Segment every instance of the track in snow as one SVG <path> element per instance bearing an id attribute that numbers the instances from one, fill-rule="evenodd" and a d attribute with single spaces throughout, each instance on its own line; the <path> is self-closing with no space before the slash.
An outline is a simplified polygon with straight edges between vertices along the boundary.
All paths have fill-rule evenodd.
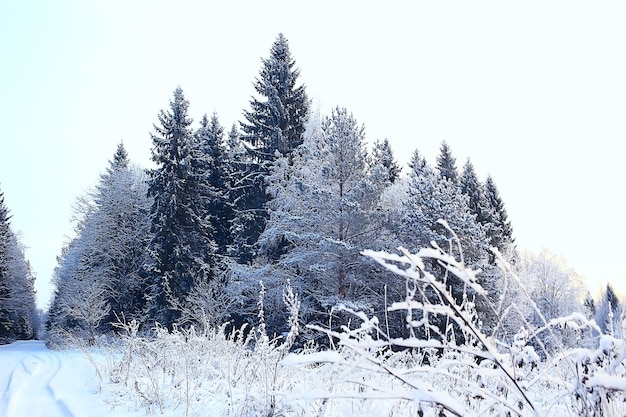
<path id="1" fill-rule="evenodd" d="M 57 375 L 61 367 L 61 362 L 57 353 L 48 350 L 42 342 L 18 342 L 19 349 L 0 348 L 0 408 L 0 416 L 9 417 L 73 417 L 72 413 L 63 400 L 57 398 L 51 384 Z"/>

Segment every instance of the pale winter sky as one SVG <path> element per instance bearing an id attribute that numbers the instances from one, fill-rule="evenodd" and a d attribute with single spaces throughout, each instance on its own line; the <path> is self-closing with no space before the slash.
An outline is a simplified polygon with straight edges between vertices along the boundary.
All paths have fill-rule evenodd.
<path id="1" fill-rule="evenodd" d="M 623 260 L 625 249 L 623 152 L 626 135 L 626 5 L 622 2 L 533 1 L 517 2 L 419 2 L 318 1 L 314 2 L 268 1 L 49 1 L 0 2 L 0 188 L 13 215 L 12 226 L 20 233 L 36 275 L 40 304 L 47 301 L 51 275 L 64 243 L 71 234 L 71 205 L 77 197 L 95 185 L 122 139 L 133 162 L 149 167 L 152 125 L 178 85 L 184 89 L 194 121 L 215 110 L 226 129 L 239 120 L 254 91 L 252 84 L 279 31 L 286 35 L 310 97 L 318 102 L 324 114 L 337 105 L 348 108 L 365 127 L 368 141 L 387 137 L 402 164 L 417 147 L 433 164 L 442 140 L 448 140 L 460 168 L 469 155 L 482 179 L 491 172 L 505 202 L 519 248 L 539 251 L 543 246 L 566 258 L 570 266 L 586 277 L 594 294 L 608 281 L 626 294 Z"/>

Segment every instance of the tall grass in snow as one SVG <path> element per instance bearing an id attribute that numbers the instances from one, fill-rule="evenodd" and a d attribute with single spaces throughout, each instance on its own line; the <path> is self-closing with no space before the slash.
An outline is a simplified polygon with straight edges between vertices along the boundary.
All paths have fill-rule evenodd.
<path id="1" fill-rule="evenodd" d="M 283 338 L 272 339 L 265 332 L 263 324 L 263 290 L 259 302 L 260 325 L 255 329 L 241 329 L 226 335 L 224 327 L 195 332 L 194 328 L 168 330 L 158 327 L 150 338 L 139 336 L 136 322 L 126 323 L 123 347 L 108 367 L 110 384 L 105 387 L 113 406 L 143 408 L 147 411 L 175 415 L 254 416 L 543 416 L 551 415 L 590 416 L 626 416 L 626 341 L 620 337 L 601 335 L 595 323 L 578 314 L 545 322 L 537 329 L 525 320 L 512 338 L 503 338 L 501 330 L 516 311 L 515 305 L 505 303 L 506 293 L 514 287 L 523 293 L 523 285 L 500 256 L 499 261 L 504 272 L 501 303 L 491 306 L 499 320 L 489 331 L 483 328 L 477 318 L 474 298 L 486 296 L 474 272 L 438 246 L 413 254 L 401 249 L 399 254 L 368 251 L 364 253 L 406 281 L 406 297 L 389 304 L 389 310 L 405 312 L 408 337 L 391 337 L 377 318 L 339 306 L 345 315 L 353 317 L 350 324 L 338 330 L 309 326 L 315 331 L 325 333 L 332 341 L 333 348 L 325 351 L 312 346 L 296 353 L 289 353 L 298 332 L 298 298 L 287 285 L 283 299 L 290 312 L 290 332 Z M 566 348 L 558 344 L 559 335 L 565 331 L 580 339 L 580 347 Z M 464 297 L 453 297 L 448 284 L 451 275 L 459 279 L 466 289 Z M 541 334 L 551 333 L 557 348 L 543 346 Z M 529 297 L 526 301 L 537 314 L 542 314 Z M 429 271 L 426 265 L 438 265 Z"/>

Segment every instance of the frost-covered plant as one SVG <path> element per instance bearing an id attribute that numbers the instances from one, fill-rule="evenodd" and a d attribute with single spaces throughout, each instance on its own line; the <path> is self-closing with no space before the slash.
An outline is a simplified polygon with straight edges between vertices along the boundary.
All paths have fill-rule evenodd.
<path id="1" fill-rule="evenodd" d="M 288 282 L 283 297 L 290 314 L 289 321 L 290 329 L 284 338 L 269 339 L 263 328 L 263 295 L 258 302 L 261 325 L 255 329 L 241 328 L 228 333 L 226 324 L 216 328 L 204 323 L 198 332 L 194 327 L 169 329 L 157 325 L 149 335 L 141 334 L 139 324 L 135 321 L 118 323 L 118 327 L 124 332 L 123 343 L 117 348 L 116 359 L 108 364 L 110 402 L 112 406 L 131 405 L 151 413 L 155 412 L 164 413 L 174 409 L 177 415 L 229 415 L 268 416 L 280 413 L 286 407 L 282 396 L 276 395 L 290 385 L 290 377 L 280 362 L 290 350 L 298 333 L 298 321 L 299 301 Z"/>
<path id="2" fill-rule="evenodd" d="M 318 352 L 306 355 L 290 355 L 284 363 L 292 366 L 316 364 L 320 367 L 332 367 L 323 386 L 327 388 L 307 397 L 325 401 L 341 398 L 377 403 L 379 414 L 396 414 L 400 408 L 416 407 L 416 415 L 467 415 L 520 416 L 557 415 L 613 416 L 624 415 L 623 393 L 626 385 L 624 340 L 603 336 L 597 349 L 563 347 L 555 332 L 566 330 L 581 342 L 590 343 L 590 335 L 597 333 L 597 326 L 578 313 L 547 321 L 529 296 L 527 302 L 542 324 L 538 327 L 529 322 L 521 309 L 505 302 L 491 306 L 500 320 L 490 332 L 482 328 L 477 317 L 472 296 L 484 298 L 485 292 L 479 285 L 476 271 L 466 268 L 464 264 L 436 246 L 412 254 L 401 248 L 401 255 L 370 251 L 363 253 L 406 280 L 406 299 L 391 304 L 389 311 L 404 311 L 410 337 L 392 338 L 384 331 L 377 318 L 347 308 L 343 309 L 354 318 L 354 324 L 338 331 L 314 326 L 334 340 L 337 349 L 330 352 Z M 516 313 L 523 325 L 509 338 L 498 340 L 504 320 Z M 461 280 L 466 288 L 462 298 L 454 297 L 447 282 L 450 274 Z M 518 284 L 522 284 L 500 257 L 503 274 Z M 547 333 L 556 344 L 556 348 L 547 349 L 543 342 Z M 444 271 L 439 276 L 432 271 Z"/>

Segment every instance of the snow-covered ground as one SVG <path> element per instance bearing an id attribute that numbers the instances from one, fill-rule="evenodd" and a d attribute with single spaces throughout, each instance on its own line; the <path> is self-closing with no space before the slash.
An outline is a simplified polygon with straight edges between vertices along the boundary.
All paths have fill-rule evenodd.
<path id="1" fill-rule="evenodd" d="M 40 341 L 21 341 L 0 347 L 0 417 L 78 417 L 87 416 L 91 417 L 112 416 L 111 407 L 104 402 L 100 392 L 100 383 L 94 367 L 90 363 L 86 355 L 79 350 L 51 351 Z M 132 417 L 146 415 L 143 411 L 124 410 L 120 408 L 115 410 L 114 416 Z"/>

